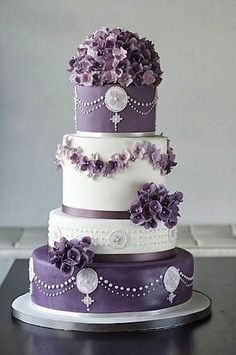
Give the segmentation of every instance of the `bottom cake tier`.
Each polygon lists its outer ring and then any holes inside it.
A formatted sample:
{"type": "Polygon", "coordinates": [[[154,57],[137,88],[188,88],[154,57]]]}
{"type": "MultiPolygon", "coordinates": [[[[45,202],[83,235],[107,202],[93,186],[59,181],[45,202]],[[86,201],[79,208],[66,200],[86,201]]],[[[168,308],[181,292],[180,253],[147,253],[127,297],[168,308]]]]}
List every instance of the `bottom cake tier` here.
{"type": "Polygon", "coordinates": [[[30,270],[31,293],[32,301],[36,304],[45,307],[59,310],[83,313],[87,312],[96,313],[109,313],[126,312],[149,311],[172,307],[183,303],[189,300],[192,295],[193,273],[194,269],[193,258],[191,254],[184,249],[176,248],[176,255],[167,259],[155,261],[135,262],[120,262],[112,263],[94,262],[87,267],[75,273],[70,277],[65,277],[60,270],[48,262],[48,246],[42,246],[34,251],[30,260],[29,272],[30,270]]]}

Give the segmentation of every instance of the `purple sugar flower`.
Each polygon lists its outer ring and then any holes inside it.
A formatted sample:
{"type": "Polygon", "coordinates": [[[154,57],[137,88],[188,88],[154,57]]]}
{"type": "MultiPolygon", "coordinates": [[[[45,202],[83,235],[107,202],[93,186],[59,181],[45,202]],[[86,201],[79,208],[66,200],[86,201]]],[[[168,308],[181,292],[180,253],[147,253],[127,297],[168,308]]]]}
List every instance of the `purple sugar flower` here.
{"type": "Polygon", "coordinates": [[[112,55],[113,53],[114,58],[120,62],[125,59],[127,55],[127,51],[121,47],[119,48],[114,48],[112,51],[112,55]]]}
{"type": "Polygon", "coordinates": [[[118,79],[119,84],[125,87],[127,87],[131,84],[133,80],[132,81],[132,77],[131,75],[127,73],[123,73],[118,79]]]}
{"type": "Polygon", "coordinates": [[[93,65],[93,64],[90,60],[86,59],[80,61],[80,65],[81,71],[90,72],[93,65]]]}
{"type": "Polygon", "coordinates": [[[118,75],[117,74],[114,70],[107,70],[109,71],[105,71],[103,75],[103,81],[107,83],[113,83],[117,82],[118,75]]]}
{"type": "Polygon", "coordinates": [[[82,238],[81,242],[80,242],[83,247],[88,248],[90,247],[91,243],[91,237],[87,236],[86,236],[82,238]]]}
{"type": "Polygon", "coordinates": [[[142,64],[140,63],[135,62],[131,65],[131,69],[129,69],[129,73],[132,73],[133,76],[137,75],[135,74],[140,74],[140,78],[142,76],[143,68],[142,64]]]}
{"type": "Polygon", "coordinates": [[[122,70],[123,73],[127,73],[130,66],[130,61],[127,59],[122,60],[119,64],[118,67],[118,68],[122,70]]]}
{"type": "Polygon", "coordinates": [[[83,237],[81,241],[76,239],[69,241],[64,237],[58,242],[54,242],[54,247],[49,250],[48,254],[50,263],[55,265],[59,269],[60,269],[65,276],[72,275],[75,268],[81,269],[93,261],[94,253],[88,249],[91,244],[91,237],[83,237]]]}
{"type": "Polygon", "coordinates": [[[130,213],[134,216],[140,215],[142,212],[142,207],[140,203],[141,202],[136,202],[138,203],[133,203],[135,204],[131,205],[130,209],[130,213]]]}
{"type": "Polygon", "coordinates": [[[63,254],[66,248],[67,243],[67,239],[63,237],[62,237],[59,242],[55,242],[55,246],[57,254],[60,255],[58,254],[63,254]]]}
{"type": "Polygon", "coordinates": [[[156,200],[152,200],[149,205],[149,210],[152,215],[152,216],[156,217],[158,214],[159,213],[162,211],[162,207],[161,203],[156,200]]]}
{"type": "Polygon", "coordinates": [[[126,149],[124,149],[118,156],[118,160],[121,166],[122,167],[128,166],[127,165],[130,158],[130,152],[126,149]]]}
{"type": "Polygon", "coordinates": [[[146,70],[143,75],[142,77],[143,81],[144,84],[147,85],[152,85],[156,80],[154,73],[152,70],[146,70]]]}
{"type": "Polygon", "coordinates": [[[141,193],[142,194],[149,193],[147,194],[152,194],[156,192],[157,190],[157,185],[152,182],[150,183],[146,183],[142,186],[141,193]]]}
{"type": "Polygon", "coordinates": [[[173,152],[172,148],[169,148],[167,152],[167,154],[162,154],[161,159],[159,164],[161,169],[161,172],[164,174],[169,174],[171,171],[172,167],[176,166],[178,164],[175,161],[175,154],[173,154],[173,152]]]}
{"type": "Polygon", "coordinates": [[[96,159],[98,160],[92,161],[90,163],[90,167],[89,169],[91,173],[95,175],[100,174],[101,174],[105,171],[106,167],[105,163],[100,159],[96,159]]]}
{"type": "Polygon", "coordinates": [[[103,78],[101,74],[97,73],[93,73],[93,77],[92,75],[93,80],[93,82],[92,80],[93,85],[99,86],[103,85],[103,78]]]}
{"type": "Polygon", "coordinates": [[[156,150],[152,153],[150,157],[154,168],[160,167],[159,166],[161,158],[161,152],[159,148],[158,150],[156,150]]]}
{"type": "Polygon", "coordinates": [[[129,210],[130,216],[130,220],[134,223],[142,226],[147,229],[150,228],[156,228],[159,221],[163,221],[167,228],[172,228],[176,225],[178,221],[177,217],[179,216],[179,205],[183,200],[183,193],[178,191],[173,194],[169,194],[167,190],[164,185],[159,185],[152,183],[145,183],[142,187],[138,193],[138,197],[131,205],[129,210]]]}
{"type": "Polygon", "coordinates": [[[81,258],[81,254],[79,250],[77,248],[73,247],[69,250],[68,249],[67,256],[69,260],[70,265],[73,265],[74,266],[79,263],[81,258]]]}
{"type": "Polygon", "coordinates": [[[145,147],[140,143],[136,143],[134,147],[131,151],[132,155],[134,159],[134,160],[139,159],[143,159],[146,152],[145,147]]]}
{"type": "Polygon", "coordinates": [[[143,214],[138,214],[136,215],[130,215],[130,220],[135,224],[139,225],[143,225],[145,223],[145,219],[144,218],[142,215],[143,214]]]}
{"type": "Polygon", "coordinates": [[[93,83],[93,77],[91,73],[84,72],[80,77],[81,83],[82,85],[87,86],[91,86],[93,83]]]}
{"type": "Polygon", "coordinates": [[[79,166],[80,170],[85,171],[89,169],[90,165],[90,161],[87,156],[83,156],[80,160],[79,162],[79,166]]]}
{"type": "Polygon", "coordinates": [[[74,266],[69,264],[65,262],[61,265],[60,269],[64,276],[72,276],[74,272],[74,266]]]}
{"type": "Polygon", "coordinates": [[[105,175],[108,176],[112,174],[118,170],[119,168],[119,164],[117,160],[109,160],[107,164],[106,163],[106,168],[105,175]]]}
{"type": "Polygon", "coordinates": [[[142,76],[138,73],[136,74],[135,75],[133,79],[133,82],[136,87],[141,87],[143,85],[143,81],[142,76]]]}
{"type": "Polygon", "coordinates": [[[80,160],[81,157],[80,154],[79,154],[76,152],[75,152],[70,156],[70,160],[72,164],[78,164],[80,160]]]}
{"type": "Polygon", "coordinates": [[[82,45],[81,44],[77,50],[77,53],[80,58],[83,58],[87,53],[87,48],[82,45]]]}
{"type": "Polygon", "coordinates": [[[115,47],[116,39],[117,41],[117,36],[113,33],[112,33],[106,38],[105,43],[105,47],[111,49],[109,48],[113,49],[115,47]]]}

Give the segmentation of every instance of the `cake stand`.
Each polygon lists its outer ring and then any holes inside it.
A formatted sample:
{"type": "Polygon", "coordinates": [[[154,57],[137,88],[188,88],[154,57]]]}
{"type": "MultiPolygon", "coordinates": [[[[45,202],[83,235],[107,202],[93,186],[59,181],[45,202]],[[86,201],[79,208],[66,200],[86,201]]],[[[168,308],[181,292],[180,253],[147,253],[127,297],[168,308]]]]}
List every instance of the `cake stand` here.
{"type": "Polygon", "coordinates": [[[211,311],[211,299],[206,295],[198,291],[193,291],[192,298],[183,304],[160,310],[136,312],[112,313],[77,313],[50,309],[36,305],[31,301],[31,297],[29,293],[20,296],[13,301],[12,306],[12,313],[14,317],[26,323],[43,327],[56,329],[80,331],[93,332],[108,332],[131,331],[157,330],[171,328],[184,325],[190,323],[200,320],[210,315],[211,311]]]}

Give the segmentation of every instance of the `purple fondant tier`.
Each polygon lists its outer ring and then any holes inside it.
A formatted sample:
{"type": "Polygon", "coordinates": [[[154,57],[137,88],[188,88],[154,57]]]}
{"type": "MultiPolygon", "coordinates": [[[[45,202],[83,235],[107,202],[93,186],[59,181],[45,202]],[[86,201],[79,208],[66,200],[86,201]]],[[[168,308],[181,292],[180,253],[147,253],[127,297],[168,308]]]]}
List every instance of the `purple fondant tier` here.
{"type": "Polygon", "coordinates": [[[109,84],[102,86],[75,86],[75,123],[77,132],[106,133],[126,133],[155,132],[156,106],[156,88],[149,86],[136,87],[133,85],[124,88],[116,84],[109,84]]]}
{"type": "Polygon", "coordinates": [[[170,258],[161,261],[141,262],[107,263],[93,263],[88,267],[76,272],[70,277],[66,277],[53,265],[48,262],[48,246],[42,246],[34,251],[32,257],[33,266],[31,268],[32,295],[32,300],[34,303],[48,308],[67,311],[79,312],[104,313],[145,311],[156,310],[178,305],[187,301],[191,298],[192,293],[193,273],[193,258],[190,253],[180,248],[176,248],[176,255],[170,258]]]}

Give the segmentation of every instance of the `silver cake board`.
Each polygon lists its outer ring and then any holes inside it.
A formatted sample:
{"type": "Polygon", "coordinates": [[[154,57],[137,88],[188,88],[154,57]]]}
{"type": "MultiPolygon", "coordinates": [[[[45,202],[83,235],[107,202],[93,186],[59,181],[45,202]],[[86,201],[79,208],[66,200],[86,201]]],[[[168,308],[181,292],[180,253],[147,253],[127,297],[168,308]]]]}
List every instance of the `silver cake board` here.
{"type": "Polygon", "coordinates": [[[153,311],[114,313],[80,313],[54,310],[39,306],[35,304],[31,301],[31,295],[27,293],[15,299],[12,304],[12,313],[14,317],[26,323],[38,326],[55,329],[79,331],[96,332],[110,332],[155,330],[171,328],[188,324],[207,317],[211,312],[211,299],[206,295],[197,291],[193,291],[192,299],[183,304],[160,310],[153,311]]]}

